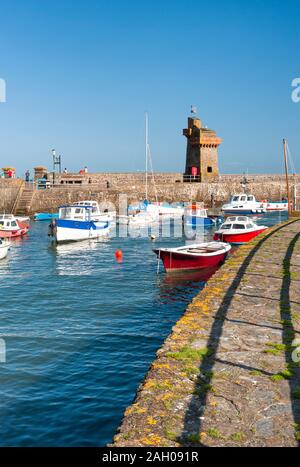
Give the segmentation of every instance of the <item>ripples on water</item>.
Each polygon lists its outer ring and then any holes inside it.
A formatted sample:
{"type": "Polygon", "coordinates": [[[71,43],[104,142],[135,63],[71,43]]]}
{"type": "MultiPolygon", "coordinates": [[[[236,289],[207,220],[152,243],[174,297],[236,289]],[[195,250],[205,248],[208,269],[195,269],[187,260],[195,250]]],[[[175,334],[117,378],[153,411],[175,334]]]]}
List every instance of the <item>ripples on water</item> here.
{"type": "MultiPolygon", "coordinates": [[[[1,314],[0,337],[6,340],[7,362],[1,364],[0,402],[1,406],[0,446],[101,446],[110,441],[121,419],[125,408],[132,402],[137,386],[142,380],[157,350],[191,299],[204,285],[206,278],[202,273],[186,274],[174,277],[156,273],[157,262],[152,250],[154,244],[147,239],[113,239],[55,246],[47,240],[47,223],[32,223],[30,235],[13,243],[9,259],[0,262],[1,314]],[[121,265],[115,262],[114,251],[118,248],[122,248],[124,261],[121,265]]],[[[182,239],[157,240],[156,245],[174,245],[183,244],[182,239]]]]}

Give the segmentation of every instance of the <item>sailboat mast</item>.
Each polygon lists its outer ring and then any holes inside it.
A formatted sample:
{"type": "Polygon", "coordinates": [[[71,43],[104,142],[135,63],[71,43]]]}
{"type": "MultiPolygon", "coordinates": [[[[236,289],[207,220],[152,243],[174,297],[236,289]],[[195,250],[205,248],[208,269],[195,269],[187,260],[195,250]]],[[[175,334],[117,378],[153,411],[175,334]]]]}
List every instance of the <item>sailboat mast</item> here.
{"type": "Polygon", "coordinates": [[[146,180],[145,187],[145,199],[148,200],[148,114],[146,111],[145,116],[145,176],[146,180]]]}
{"type": "Polygon", "coordinates": [[[288,170],[287,151],[287,143],[286,139],[283,140],[284,154],[285,173],[286,177],[286,184],[288,203],[288,211],[290,215],[291,209],[291,201],[290,192],[289,181],[288,170]]]}

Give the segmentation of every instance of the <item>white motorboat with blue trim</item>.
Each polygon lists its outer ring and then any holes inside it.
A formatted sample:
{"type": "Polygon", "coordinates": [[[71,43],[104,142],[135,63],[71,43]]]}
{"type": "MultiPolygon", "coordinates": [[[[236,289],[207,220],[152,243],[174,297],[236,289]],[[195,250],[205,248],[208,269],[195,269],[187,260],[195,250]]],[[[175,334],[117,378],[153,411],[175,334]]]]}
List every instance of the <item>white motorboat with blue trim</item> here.
{"type": "Polygon", "coordinates": [[[110,228],[110,222],[103,220],[99,221],[97,220],[93,220],[92,213],[92,206],[80,205],[74,204],[76,205],[64,205],[59,208],[59,218],[50,224],[51,233],[55,238],[58,243],[91,239],[101,237],[108,235],[110,228]]]}
{"type": "Polygon", "coordinates": [[[229,203],[222,206],[222,211],[226,214],[241,214],[248,215],[261,213],[265,213],[267,210],[265,204],[262,202],[258,202],[254,196],[255,195],[248,194],[242,193],[244,194],[237,194],[232,196],[229,203]]]}

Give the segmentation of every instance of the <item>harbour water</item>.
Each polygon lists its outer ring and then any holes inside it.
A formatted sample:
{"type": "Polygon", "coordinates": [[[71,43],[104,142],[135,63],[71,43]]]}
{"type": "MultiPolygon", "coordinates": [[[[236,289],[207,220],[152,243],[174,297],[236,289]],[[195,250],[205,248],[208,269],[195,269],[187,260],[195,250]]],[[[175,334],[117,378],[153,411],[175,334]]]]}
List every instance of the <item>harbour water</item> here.
{"type": "MultiPolygon", "coordinates": [[[[106,241],[55,246],[47,239],[47,223],[31,223],[30,235],[13,243],[9,259],[0,262],[1,315],[0,336],[6,346],[6,362],[1,364],[0,407],[0,446],[102,446],[111,441],[125,409],[133,400],[135,393],[158,349],[188,304],[204,285],[204,278],[199,274],[188,274],[174,277],[156,273],[157,261],[152,251],[153,243],[147,238],[113,238],[106,241]],[[123,263],[116,263],[114,253],[118,247],[123,250],[123,263]]],[[[170,239],[156,240],[155,245],[183,245],[183,239],[170,239]]],[[[280,220],[277,214],[259,220],[272,226],[280,220]]],[[[212,231],[207,230],[206,237],[211,239],[212,231]]]]}

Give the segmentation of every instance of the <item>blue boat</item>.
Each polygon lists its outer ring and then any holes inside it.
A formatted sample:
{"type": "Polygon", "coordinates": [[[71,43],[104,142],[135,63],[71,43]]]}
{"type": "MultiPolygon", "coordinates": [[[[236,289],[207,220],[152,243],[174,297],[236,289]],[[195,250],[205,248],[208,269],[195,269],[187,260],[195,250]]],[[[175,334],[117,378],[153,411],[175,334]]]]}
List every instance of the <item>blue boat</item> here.
{"type": "Polygon", "coordinates": [[[54,219],[58,219],[58,213],[35,213],[33,217],[34,220],[37,221],[48,221],[54,219]]]}
{"type": "Polygon", "coordinates": [[[215,217],[211,217],[207,215],[207,210],[199,207],[195,205],[186,208],[184,214],[184,221],[185,225],[193,227],[212,227],[223,222],[223,217],[219,216],[215,217]]]}

